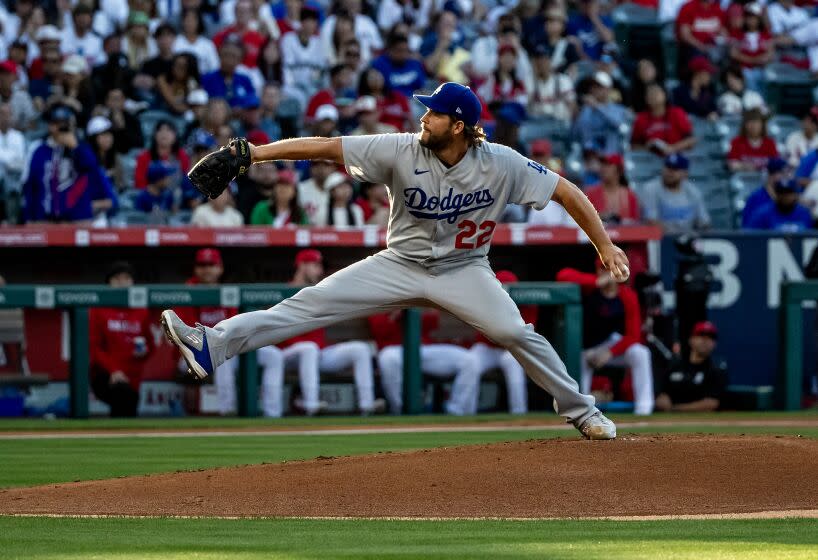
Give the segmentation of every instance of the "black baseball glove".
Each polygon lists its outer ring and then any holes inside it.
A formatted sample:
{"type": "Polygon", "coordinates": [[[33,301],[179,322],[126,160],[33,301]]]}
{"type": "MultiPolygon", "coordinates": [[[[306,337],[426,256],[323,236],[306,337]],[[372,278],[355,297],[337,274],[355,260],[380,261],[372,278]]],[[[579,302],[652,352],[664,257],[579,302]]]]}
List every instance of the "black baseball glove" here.
{"type": "Polygon", "coordinates": [[[245,138],[236,138],[229,141],[228,145],[203,157],[188,173],[188,177],[193,185],[202,193],[213,199],[217,197],[228,187],[229,183],[237,177],[245,174],[251,165],[250,145],[245,138]],[[235,148],[235,153],[232,153],[231,148],[235,148]]]}

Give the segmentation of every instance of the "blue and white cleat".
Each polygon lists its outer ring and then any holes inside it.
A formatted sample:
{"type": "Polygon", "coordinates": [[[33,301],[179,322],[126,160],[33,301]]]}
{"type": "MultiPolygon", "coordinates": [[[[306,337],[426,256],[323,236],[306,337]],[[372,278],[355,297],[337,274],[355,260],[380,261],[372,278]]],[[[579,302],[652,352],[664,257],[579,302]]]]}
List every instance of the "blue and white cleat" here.
{"type": "Polygon", "coordinates": [[[585,438],[592,440],[610,440],[616,438],[616,428],[615,424],[600,412],[596,412],[579,425],[576,426],[585,438]]]}
{"type": "Polygon", "coordinates": [[[192,376],[201,380],[213,374],[214,370],[203,326],[190,327],[181,320],[176,313],[170,310],[164,310],[161,315],[161,323],[164,329],[167,339],[177,347],[188,366],[188,373],[192,376]]]}

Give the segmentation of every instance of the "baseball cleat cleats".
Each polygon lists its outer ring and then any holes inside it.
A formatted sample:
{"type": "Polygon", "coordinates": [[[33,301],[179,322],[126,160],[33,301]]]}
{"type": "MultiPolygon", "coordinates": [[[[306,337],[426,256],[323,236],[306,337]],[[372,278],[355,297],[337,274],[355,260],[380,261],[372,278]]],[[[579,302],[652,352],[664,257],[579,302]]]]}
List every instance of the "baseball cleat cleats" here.
{"type": "Polygon", "coordinates": [[[592,440],[610,440],[616,438],[616,428],[615,424],[601,413],[598,411],[583,422],[576,426],[585,438],[592,440]]]}
{"type": "Polygon", "coordinates": [[[204,327],[198,324],[194,327],[187,326],[172,310],[164,310],[161,315],[161,322],[168,340],[178,348],[188,367],[188,373],[192,376],[201,380],[213,374],[214,370],[208,346],[204,327]]]}

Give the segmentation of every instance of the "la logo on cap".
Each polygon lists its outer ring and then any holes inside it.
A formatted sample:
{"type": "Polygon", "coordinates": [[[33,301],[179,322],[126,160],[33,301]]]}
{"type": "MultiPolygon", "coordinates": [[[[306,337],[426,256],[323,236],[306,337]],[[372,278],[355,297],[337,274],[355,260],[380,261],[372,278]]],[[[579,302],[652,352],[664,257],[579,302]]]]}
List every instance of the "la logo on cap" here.
{"type": "Polygon", "coordinates": [[[456,113],[461,114],[462,114],[462,111],[460,107],[457,107],[456,109],[456,113]]]}
{"type": "Polygon", "coordinates": [[[435,95],[439,93],[442,89],[445,84],[440,84],[433,93],[433,95],[435,95]]]}

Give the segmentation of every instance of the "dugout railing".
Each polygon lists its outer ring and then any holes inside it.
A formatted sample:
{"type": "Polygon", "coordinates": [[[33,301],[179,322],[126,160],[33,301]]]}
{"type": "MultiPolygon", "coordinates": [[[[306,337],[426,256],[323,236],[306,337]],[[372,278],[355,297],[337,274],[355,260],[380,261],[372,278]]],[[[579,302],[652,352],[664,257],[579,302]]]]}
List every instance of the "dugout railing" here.
{"type": "MultiPolygon", "coordinates": [[[[75,418],[87,418],[89,414],[89,309],[95,307],[166,308],[185,306],[215,306],[236,307],[243,311],[270,307],[297,292],[301,288],[278,284],[249,284],[213,286],[157,285],[114,288],[103,285],[21,285],[0,287],[0,308],[66,309],[70,316],[70,348],[69,391],[70,415],[75,418]]],[[[509,287],[509,294],[516,303],[556,307],[556,312],[551,314],[551,342],[565,360],[570,375],[579,382],[582,335],[582,310],[579,287],[571,284],[540,282],[522,282],[509,287]]],[[[420,366],[420,311],[411,308],[404,316],[404,405],[406,413],[416,414],[422,411],[422,374],[420,366]]],[[[238,412],[240,416],[258,416],[258,370],[255,352],[241,355],[237,382],[238,412]]]]}
{"type": "Polygon", "coordinates": [[[781,292],[779,312],[780,353],[779,357],[781,378],[779,384],[781,388],[781,404],[785,410],[800,410],[803,391],[804,367],[804,317],[802,303],[809,301],[818,301],[818,281],[800,281],[798,282],[783,282],[780,287],[781,292]]]}

